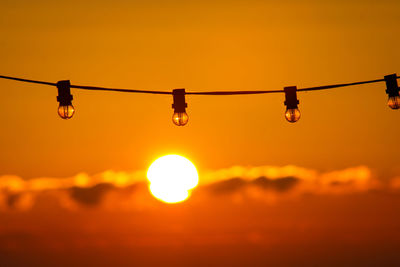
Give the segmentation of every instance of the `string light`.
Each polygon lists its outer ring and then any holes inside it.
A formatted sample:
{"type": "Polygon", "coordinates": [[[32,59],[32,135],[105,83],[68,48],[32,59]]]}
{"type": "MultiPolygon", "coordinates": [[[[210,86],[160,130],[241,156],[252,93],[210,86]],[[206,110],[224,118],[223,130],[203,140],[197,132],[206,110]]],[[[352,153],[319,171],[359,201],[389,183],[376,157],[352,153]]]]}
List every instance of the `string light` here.
{"type": "Polygon", "coordinates": [[[221,96],[230,95],[244,95],[257,94],[280,93],[285,93],[285,103],[286,108],[285,117],[287,121],[293,123],[299,120],[301,115],[298,107],[299,101],[297,98],[297,92],[324,90],[358,85],[382,82],[386,82],[388,98],[388,106],[392,109],[400,109],[400,90],[397,81],[400,77],[394,74],[384,76],[384,79],[379,79],[347,83],[320,86],[304,88],[297,88],[296,86],[286,87],[282,90],[241,91],[220,91],[198,92],[186,92],[185,89],[175,89],[171,92],[163,91],[141,90],[131,89],[109,88],[102,87],[75,85],[71,85],[69,80],[61,81],[55,83],[0,75],[0,79],[6,79],[51,86],[56,86],[58,90],[58,95],[57,100],[59,103],[58,113],[62,119],[71,119],[75,112],[75,109],[72,104],[73,97],[70,92],[71,88],[84,90],[109,91],[131,93],[140,93],[166,95],[173,95],[173,102],[172,107],[174,111],[172,118],[173,123],[178,126],[183,126],[187,124],[189,118],[186,112],[187,104],[185,101],[185,95],[217,95],[221,96]]]}
{"type": "Polygon", "coordinates": [[[187,104],[185,101],[185,89],[174,89],[173,92],[173,102],[172,107],[174,111],[172,118],[173,123],[178,126],[183,126],[187,124],[189,118],[186,112],[187,104]]]}
{"type": "Polygon", "coordinates": [[[287,108],[286,107],[285,117],[288,122],[292,123],[297,122],[300,118],[301,114],[298,108],[299,101],[297,98],[297,88],[296,86],[292,86],[290,87],[286,87],[284,88],[285,96],[285,100],[284,104],[287,108]]]}
{"type": "Polygon", "coordinates": [[[75,109],[72,104],[73,97],[70,92],[70,82],[69,80],[65,80],[63,81],[59,81],[56,86],[57,86],[58,92],[57,100],[59,103],[58,111],[58,115],[63,119],[68,119],[72,118],[75,112],[75,109]]]}
{"type": "Polygon", "coordinates": [[[388,106],[392,109],[399,109],[400,107],[400,102],[399,89],[397,81],[397,76],[396,74],[392,74],[384,77],[386,84],[387,87],[386,92],[388,95],[388,106]]]}

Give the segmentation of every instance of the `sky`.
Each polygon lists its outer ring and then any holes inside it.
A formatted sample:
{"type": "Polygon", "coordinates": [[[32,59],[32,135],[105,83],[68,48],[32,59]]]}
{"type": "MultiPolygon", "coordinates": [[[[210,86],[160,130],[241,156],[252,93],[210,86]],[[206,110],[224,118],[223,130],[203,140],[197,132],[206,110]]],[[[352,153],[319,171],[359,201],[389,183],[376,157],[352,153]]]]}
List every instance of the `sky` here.
{"type": "MultiPolygon", "coordinates": [[[[245,96],[187,96],[189,124],[182,128],[172,124],[172,97],[168,95],[150,95],[72,90],[76,113],[70,121],[61,120],[57,114],[56,88],[4,80],[0,80],[0,116],[0,252],[8,266],[24,266],[22,255],[44,267],[41,256],[51,252],[50,266],[56,262],[67,266],[80,260],[89,262],[93,257],[82,255],[104,255],[97,260],[105,265],[118,258],[122,266],[135,262],[143,266],[154,250],[170,266],[205,263],[208,254],[215,264],[292,265],[358,265],[399,262],[394,250],[400,241],[398,222],[400,165],[398,155],[400,112],[388,109],[384,83],[380,83],[315,92],[298,92],[301,120],[291,125],[284,118],[284,94],[245,96]],[[186,202],[173,205],[161,203],[151,197],[145,185],[145,171],[156,158],[167,154],[178,154],[189,158],[199,170],[200,185],[186,202]],[[226,183],[234,188],[227,191],[214,188],[226,183]],[[275,181],[289,177],[282,189],[275,181]],[[290,251],[294,260],[281,256],[290,251]]],[[[125,1],[98,1],[0,0],[0,74],[54,82],[69,79],[72,84],[165,91],[183,87],[188,91],[282,89],[287,86],[305,87],[382,78],[386,75],[400,72],[399,42],[400,4],[397,0],[329,0],[325,1],[307,0],[125,1]]],[[[154,257],[148,265],[160,263],[154,257]]]]}
{"type": "Polygon", "coordinates": [[[0,211],[2,215],[0,223],[0,264],[7,266],[194,266],[396,266],[400,259],[398,248],[400,244],[399,224],[400,190],[400,175],[385,183],[373,175],[369,167],[361,166],[327,172],[293,166],[260,166],[248,168],[235,167],[205,173],[202,181],[186,202],[171,205],[158,201],[149,193],[145,177],[142,172],[119,172],[107,171],[91,176],[83,174],[65,178],[38,178],[27,180],[14,176],[3,176],[0,180],[0,211]]]}

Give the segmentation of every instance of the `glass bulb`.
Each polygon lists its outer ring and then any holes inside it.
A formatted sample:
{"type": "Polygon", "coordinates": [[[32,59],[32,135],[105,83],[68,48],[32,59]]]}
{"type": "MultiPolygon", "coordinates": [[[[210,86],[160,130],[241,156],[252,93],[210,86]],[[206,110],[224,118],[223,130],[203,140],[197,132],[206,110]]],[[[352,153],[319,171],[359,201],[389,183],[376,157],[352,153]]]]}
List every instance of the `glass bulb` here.
{"type": "Polygon", "coordinates": [[[58,108],[58,114],[61,118],[66,119],[71,119],[75,112],[73,105],[60,105],[58,108]]]}
{"type": "Polygon", "coordinates": [[[188,120],[188,116],[186,112],[175,112],[173,115],[172,120],[175,125],[179,126],[183,126],[187,124],[188,120]]]}
{"type": "Polygon", "coordinates": [[[392,109],[399,109],[400,107],[400,96],[392,96],[394,97],[389,97],[388,102],[388,106],[392,109]]]}
{"type": "Polygon", "coordinates": [[[295,109],[287,109],[285,113],[285,117],[287,121],[292,123],[297,122],[300,118],[300,114],[301,116],[299,109],[297,108],[295,109]]]}

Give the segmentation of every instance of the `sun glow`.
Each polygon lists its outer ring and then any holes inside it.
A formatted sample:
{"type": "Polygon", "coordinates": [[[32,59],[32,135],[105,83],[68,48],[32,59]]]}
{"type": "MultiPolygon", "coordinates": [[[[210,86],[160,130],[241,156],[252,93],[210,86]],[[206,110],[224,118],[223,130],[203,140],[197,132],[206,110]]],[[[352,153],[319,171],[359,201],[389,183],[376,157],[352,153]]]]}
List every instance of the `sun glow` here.
{"type": "Polygon", "coordinates": [[[168,203],[176,203],[184,201],[190,196],[191,190],[197,186],[199,178],[196,168],[192,162],[182,156],[176,155],[168,155],[159,158],[152,163],[147,172],[147,177],[150,183],[149,188],[153,196],[162,201],[168,203]]]}

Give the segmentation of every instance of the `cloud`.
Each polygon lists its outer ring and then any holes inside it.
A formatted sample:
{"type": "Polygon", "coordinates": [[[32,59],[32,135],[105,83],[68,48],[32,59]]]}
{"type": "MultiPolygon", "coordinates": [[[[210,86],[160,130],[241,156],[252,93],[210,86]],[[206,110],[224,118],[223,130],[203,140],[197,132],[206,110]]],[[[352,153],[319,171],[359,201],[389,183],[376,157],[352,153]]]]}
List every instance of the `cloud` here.
{"type": "Polygon", "coordinates": [[[299,179],[294,177],[286,177],[274,179],[270,179],[266,177],[263,176],[256,179],[252,181],[252,184],[264,189],[268,189],[283,192],[281,191],[286,191],[294,187],[299,181],[299,179]]]}
{"type": "Polygon", "coordinates": [[[209,190],[215,193],[230,193],[238,191],[242,189],[247,183],[248,182],[240,178],[231,178],[233,179],[228,179],[223,181],[217,182],[210,185],[208,187],[209,190]]]}
{"type": "Polygon", "coordinates": [[[247,180],[239,177],[221,181],[213,183],[208,186],[208,190],[218,194],[229,193],[236,192],[241,190],[246,187],[257,187],[261,189],[274,191],[281,192],[287,191],[295,186],[299,181],[299,179],[294,177],[287,177],[272,179],[263,176],[252,180],[247,180]]]}
{"type": "Polygon", "coordinates": [[[90,176],[85,173],[80,173],[72,177],[64,178],[37,178],[25,180],[18,176],[6,175],[0,177],[0,190],[15,192],[26,191],[39,191],[61,189],[67,189],[73,187],[91,187],[103,183],[111,184],[117,187],[125,187],[134,184],[138,182],[142,182],[146,180],[145,171],[127,172],[117,172],[109,170],[104,172],[90,176]]]}
{"type": "Polygon", "coordinates": [[[207,171],[201,174],[200,184],[212,183],[217,181],[230,179],[235,177],[239,177],[243,179],[249,180],[253,180],[262,177],[266,177],[270,179],[274,179],[286,177],[295,177],[304,180],[310,180],[315,179],[318,175],[318,171],[311,169],[304,168],[291,165],[281,167],[275,166],[271,166],[268,165],[264,166],[254,167],[238,166],[234,166],[230,168],[215,170],[207,171]]]}
{"type": "Polygon", "coordinates": [[[99,204],[106,193],[114,189],[114,185],[106,183],[103,183],[95,185],[92,187],[84,188],[78,187],[74,187],[68,190],[71,192],[71,197],[77,201],[83,204],[92,206],[95,205],[99,204]]]}
{"type": "Polygon", "coordinates": [[[231,190],[251,184],[270,191],[284,192],[294,188],[299,193],[330,194],[336,194],[360,192],[380,188],[381,182],[373,177],[370,169],[365,166],[361,166],[328,172],[319,172],[313,169],[308,169],[295,166],[287,166],[279,167],[273,166],[247,167],[237,166],[231,168],[208,172],[204,174],[204,178],[202,184],[216,183],[219,181],[228,181],[214,186],[217,190],[222,189],[231,190]]]}
{"type": "MultiPolygon", "coordinates": [[[[310,169],[289,165],[291,166],[267,166],[251,167],[237,166],[225,169],[207,171],[200,174],[200,183],[193,193],[193,198],[217,197],[223,195],[232,195],[233,201],[243,201],[247,198],[257,199],[271,203],[284,199],[294,198],[309,194],[320,195],[353,194],[383,189],[385,185],[378,179],[374,178],[370,169],[366,165],[327,172],[320,172],[314,169],[310,169]]],[[[72,177],[62,178],[38,178],[25,180],[17,176],[8,175],[0,177],[0,210],[17,210],[24,211],[34,208],[37,203],[46,203],[38,200],[46,198],[48,202],[56,202],[63,208],[74,210],[84,207],[100,207],[112,209],[118,208],[125,209],[134,209],[149,208],[156,202],[149,192],[145,175],[145,171],[127,172],[117,172],[109,170],[98,174],[92,175],[81,173],[72,177]]],[[[393,191],[400,188],[400,177],[391,180],[388,185],[393,191]]]]}
{"type": "Polygon", "coordinates": [[[6,203],[9,208],[18,210],[23,211],[29,210],[33,205],[34,203],[34,198],[32,193],[26,192],[23,192],[19,193],[13,193],[8,195],[6,199],[6,203]]]}

